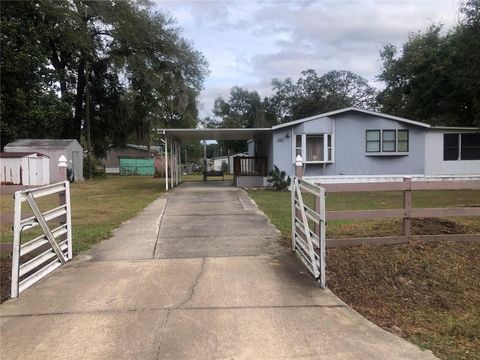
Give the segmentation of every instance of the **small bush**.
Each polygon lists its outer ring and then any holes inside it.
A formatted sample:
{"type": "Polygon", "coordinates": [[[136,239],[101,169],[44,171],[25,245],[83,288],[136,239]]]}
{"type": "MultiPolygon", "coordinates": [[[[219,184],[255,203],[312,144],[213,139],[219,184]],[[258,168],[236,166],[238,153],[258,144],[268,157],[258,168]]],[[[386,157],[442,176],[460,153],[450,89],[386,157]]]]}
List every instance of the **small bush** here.
{"type": "Polygon", "coordinates": [[[266,181],[271,184],[273,189],[277,191],[280,191],[285,189],[289,187],[291,180],[289,176],[287,178],[285,171],[280,171],[278,167],[274,165],[274,169],[269,173],[269,177],[266,181]]]}

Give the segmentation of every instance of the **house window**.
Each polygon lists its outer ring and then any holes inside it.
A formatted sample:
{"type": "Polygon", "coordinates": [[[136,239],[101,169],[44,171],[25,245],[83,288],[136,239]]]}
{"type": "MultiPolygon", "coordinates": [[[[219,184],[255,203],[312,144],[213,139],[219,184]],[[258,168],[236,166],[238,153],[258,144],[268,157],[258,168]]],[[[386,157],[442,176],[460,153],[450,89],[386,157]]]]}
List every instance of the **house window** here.
{"type": "Polygon", "coordinates": [[[324,161],[324,135],[306,135],[306,161],[324,161]]]}
{"type": "Polygon", "coordinates": [[[461,152],[460,156],[462,160],[480,160],[480,133],[473,134],[475,133],[467,133],[469,134],[463,133],[465,134],[461,134],[461,152]]]}
{"type": "Polygon", "coordinates": [[[401,129],[402,130],[366,130],[366,153],[407,153],[409,150],[409,131],[401,129]]]}
{"type": "Polygon", "coordinates": [[[408,152],[409,150],[409,134],[408,130],[398,130],[397,135],[398,133],[398,152],[408,152]]]}
{"type": "Polygon", "coordinates": [[[444,134],[444,161],[455,160],[480,160],[480,134],[476,133],[465,133],[461,134],[457,133],[444,134]]]}
{"type": "Polygon", "coordinates": [[[296,156],[301,155],[305,162],[316,163],[321,163],[332,162],[333,156],[333,142],[332,135],[328,134],[313,134],[311,135],[304,134],[300,135],[295,135],[295,148],[294,157],[293,161],[295,161],[296,156]]]}
{"type": "Polygon", "coordinates": [[[296,138],[295,151],[295,159],[298,155],[302,156],[302,135],[296,135],[295,140],[296,138]]]}
{"type": "Polygon", "coordinates": [[[369,152],[380,152],[380,130],[367,130],[366,133],[366,151],[369,152]]]}
{"type": "Polygon", "coordinates": [[[444,134],[444,159],[445,161],[452,160],[458,160],[459,158],[459,134],[444,134]]]}
{"type": "Polygon", "coordinates": [[[385,152],[395,152],[396,150],[396,131],[394,130],[383,130],[382,133],[382,151],[385,152]]]}
{"type": "Polygon", "coordinates": [[[332,137],[331,135],[327,135],[327,155],[328,161],[333,161],[333,157],[332,159],[333,153],[332,137]]]}

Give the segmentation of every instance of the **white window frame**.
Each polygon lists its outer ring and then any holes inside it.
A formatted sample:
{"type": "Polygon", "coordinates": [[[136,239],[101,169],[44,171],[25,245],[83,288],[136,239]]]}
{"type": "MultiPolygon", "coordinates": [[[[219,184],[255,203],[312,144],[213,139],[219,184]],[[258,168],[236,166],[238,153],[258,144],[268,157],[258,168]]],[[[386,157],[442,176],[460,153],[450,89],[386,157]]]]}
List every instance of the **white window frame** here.
{"type": "Polygon", "coordinates": [[[304,163],[309,164],[321,164],[334,163],[334,133],[313,133],[309,134],[303,133],[304,134],[293,134],[292,139],[292,162],[295,163],[297,149],[300,149],[296,145],[296,137],[299,135],[301,136],[301,156],[304,161],[304,163]],[[307,136],[323,136],[323,160],[309,161],[307,160],[306,151],[306,144],[307,136]],[[328,160],[328,153],[329,147],[331,150],[331,158],[332,159],[328,160]],[[328,138],[330,138],[331,147],[328,146],[328,138]]]}

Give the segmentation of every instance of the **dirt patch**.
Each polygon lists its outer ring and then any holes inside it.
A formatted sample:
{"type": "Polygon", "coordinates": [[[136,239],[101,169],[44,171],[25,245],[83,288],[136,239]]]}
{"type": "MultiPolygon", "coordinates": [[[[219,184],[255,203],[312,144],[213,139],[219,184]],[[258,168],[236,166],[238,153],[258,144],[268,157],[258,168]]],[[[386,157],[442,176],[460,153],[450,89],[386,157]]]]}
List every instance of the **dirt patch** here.
{"type": "Polygon", "coordinates": [[[0,259],[0,303],[2,303],[10,298],[11,271],[11,259],[9,258],[4,258],[0,259]]]}
{"type": "MultiPolygon", "coordinates": [[[[345,222],[337,222],[333,221],[327,222],[327,238],[368,237],[398,236],[403,234],[403,227],[401,219],[369,219],[367,220],[356,220],[345,222]]],[[[413,218],[411,222],[412,230],[412,235],[430,235],[453,234],[476,234],[480,233],[480,223],[473,218],[457,218],[452,219],[440,218],[413,218]]]]}
{"type": "MultiPolygon", "coordinates": [[[[349,248],[335,248],[327,249],[327,285],[334,293],[360,313],[381,327],[406,338],[422,347],[429,348],[442,359],[480,359],[480,280],[480,243],[462,243],[436,242],[425,244],[414,243],[389,246],[372,246],[349,248]]],[[[433,229],[451,227],[451,223],[440,221],[420,223],[423,228],[433,229]]]]}
{"type": "Polygon", "coordinates": [[[468,228],[458,223],[447,219],[435,218],[416,218],[412,220],[412,230],[414,234],[419,235],[428,235],[451,234],[466,234],[470,232],[468,228]]]}

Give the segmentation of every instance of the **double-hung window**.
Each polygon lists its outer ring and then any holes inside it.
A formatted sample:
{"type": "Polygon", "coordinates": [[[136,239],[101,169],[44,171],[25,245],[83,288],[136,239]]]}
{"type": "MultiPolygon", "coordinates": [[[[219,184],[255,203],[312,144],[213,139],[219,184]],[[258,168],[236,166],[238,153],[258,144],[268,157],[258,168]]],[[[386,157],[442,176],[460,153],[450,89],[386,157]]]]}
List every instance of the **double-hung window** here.
{"type": "Polygon", "coordinates": [[[398,140],[398,152],[408,152],[409,150],[409,134],[408,130],[397,130],[398,140]]]}
{"type": "Polygon", "coordinates": [[[298,154],[302,157],[306,163],[326,163],[333,162],[333,140],[331,134],[304,134],[300,135],[295,135],[295,148],[294,159],[298,154]]]}
{"type": "Polygon", "coordinates": [[[395,152],[396,150],[396,131],[394,130],[383,130],[382,133],[382,152],[395,152]]]}
{"type": "Polygon", "coordinates": [[[367,130],[366,133],[366,151],[369,152],[380,152],[380,148],[381,138],[380,130],[367,130]]]}
{"type": "Polygon", "coordinates": [[[295,158],[299,155],[303,157],[302,154],[302,135],[296,135],[295,138],[295,158]]]}

